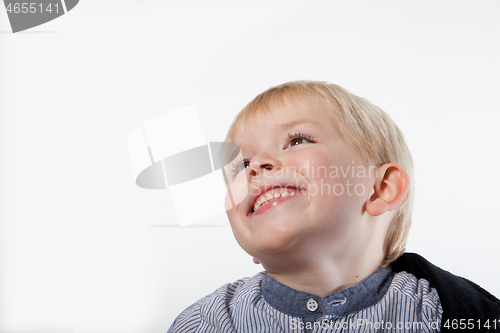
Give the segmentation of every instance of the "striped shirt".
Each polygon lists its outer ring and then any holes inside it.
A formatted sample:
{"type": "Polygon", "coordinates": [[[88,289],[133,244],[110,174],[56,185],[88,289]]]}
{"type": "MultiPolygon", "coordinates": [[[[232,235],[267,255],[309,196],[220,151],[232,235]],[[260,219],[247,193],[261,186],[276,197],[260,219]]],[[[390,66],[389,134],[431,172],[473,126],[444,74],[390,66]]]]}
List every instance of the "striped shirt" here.
{"type": "Polygon", "coordinates": [[[394,275],[390,266],[379,270],[353,287],[322,297],[292,289],[276,281],[265,272],[226,285],[190,306],[174,322],[167,333],[224,332],[274,332],[302,332],[306,333],[339,332],[439,332],[441,324],[442,308],[436,289],[430,288],[428,280],[422,279],[418,280],[415,276],[404,271],[394,275]]]}

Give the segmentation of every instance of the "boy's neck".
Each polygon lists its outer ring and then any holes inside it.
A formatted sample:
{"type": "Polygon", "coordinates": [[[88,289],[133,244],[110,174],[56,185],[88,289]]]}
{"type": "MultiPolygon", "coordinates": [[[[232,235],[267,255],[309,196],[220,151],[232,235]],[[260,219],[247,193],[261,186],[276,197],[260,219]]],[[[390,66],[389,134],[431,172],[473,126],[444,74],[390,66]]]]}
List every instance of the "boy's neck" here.
{"type": "Polygon", "coordinates": [[[357,258],[349,258],[333,259],[328,261],[322,260],[310,260],[302,262],[296,262],[293,266],[287,265],[290,269],[285,268],[281,265],[264,265],[269,275],[279,282],[293,289],[317,295],[322,297],[335,292],[346,289],[357,284],[381,268],[383,253],[376,255],[372,253],[368,256],[361,256],[357,258]]]}

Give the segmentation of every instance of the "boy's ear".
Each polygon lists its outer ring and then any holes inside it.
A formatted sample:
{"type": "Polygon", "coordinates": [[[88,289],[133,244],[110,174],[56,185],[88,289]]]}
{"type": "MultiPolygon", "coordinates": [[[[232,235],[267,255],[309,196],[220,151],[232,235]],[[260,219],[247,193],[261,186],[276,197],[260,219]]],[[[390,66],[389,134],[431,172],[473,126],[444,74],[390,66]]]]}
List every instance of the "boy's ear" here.
{"type": "Polygon", "coordinates": [[[409,176],[401,165],[394,163],[388,163],[379,167],[378,170],[376,181],[372,190],[373,193],[367,202],[365,207],[368,214],[372,216],[378,216],[388,211],[396,209],[403,201],[409,189],[409,176]]]}

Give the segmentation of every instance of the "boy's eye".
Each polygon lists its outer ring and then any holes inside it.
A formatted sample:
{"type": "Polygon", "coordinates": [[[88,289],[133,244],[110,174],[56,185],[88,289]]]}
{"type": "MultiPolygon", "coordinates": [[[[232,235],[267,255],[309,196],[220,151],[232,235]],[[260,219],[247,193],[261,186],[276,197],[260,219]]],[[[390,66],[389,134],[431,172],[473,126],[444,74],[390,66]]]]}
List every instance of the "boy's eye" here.
{"type": "Polygon", "coordinates": [[[290,141],[289,146],[292,146],[297,145],[302,143],[307,140],[300,138],[295,138],[290,141]]]}
{"type": "Polygon", "coordinates": [[[231,175],[233,178],[237,176],[236,175],[244,169],[250,166],[250,160],[246,159],[242,159],[240,158],[230,164],[231,175]]]}
{"type": "Polygon", "coordinates": [[[288,144],[287,144],[286,148],[287,148],[305,143],[311,143],[315,142],[311,137],[298,133],[294,134],[288,134],[289,138],[288,144]]]}
{"type": "Polygon", "coordinates": [[[248,167],[249,167],[250,163],[250,161],[246,159],[244,160],[239,162],[236,168],[237,170],[237,172],[239,172],[248,167]]]}

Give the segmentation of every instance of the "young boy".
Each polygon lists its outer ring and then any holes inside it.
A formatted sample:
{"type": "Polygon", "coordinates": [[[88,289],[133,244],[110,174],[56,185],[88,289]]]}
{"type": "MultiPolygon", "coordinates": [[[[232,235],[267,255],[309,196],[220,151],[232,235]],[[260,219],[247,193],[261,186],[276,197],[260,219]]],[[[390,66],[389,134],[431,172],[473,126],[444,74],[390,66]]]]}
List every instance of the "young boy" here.
{"type": "Polygon", "coordinates": [[[500,301],[470,281],[453,275],[433,265],[420,256],[404,252],[411,221],[413,194],[413,163],[402,133],[385,112],[363,99],[333,84],[309,81],[295,81],[274,87],[259,95],[238,114],[231,127],[226,141],[238,144],[244,159],[233,165],[234,175],[229,177],[230,187],[228,197],[239,198],[227,213],[235,237],[241,247],[265,268],[265,272],[226,285],[192,305],[177,317],[168,332],[377,332],[381,331],[408,332],[435,332],[457,330],[500,332],[500,301]]]}

